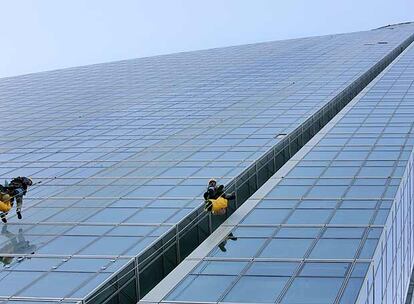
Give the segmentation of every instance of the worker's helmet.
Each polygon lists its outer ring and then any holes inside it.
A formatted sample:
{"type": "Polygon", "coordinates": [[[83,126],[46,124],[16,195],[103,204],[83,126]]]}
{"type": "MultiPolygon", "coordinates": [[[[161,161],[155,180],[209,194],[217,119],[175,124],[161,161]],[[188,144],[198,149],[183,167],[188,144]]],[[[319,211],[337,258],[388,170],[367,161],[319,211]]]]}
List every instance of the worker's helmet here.
{"type": "Polygon", "coordinates": [[[22,177],[22,179],[23,183],[27,185],[27,186],[31,186],[33,183],[31,179],[27,177],[22,177]]]}
{"type": "Polygon", "coordinates": [[[209,180],[208,185],[211,186],[215,186],[217,183],[217,181],[213,178],[209,180]]]}

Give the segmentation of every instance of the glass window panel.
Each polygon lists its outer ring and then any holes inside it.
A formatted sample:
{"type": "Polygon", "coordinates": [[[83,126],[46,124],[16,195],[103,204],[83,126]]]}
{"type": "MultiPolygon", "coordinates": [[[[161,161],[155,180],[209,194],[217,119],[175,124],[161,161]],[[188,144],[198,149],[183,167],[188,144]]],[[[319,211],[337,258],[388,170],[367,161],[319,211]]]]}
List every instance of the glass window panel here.
{"type": "Polygon", "coordinates": [[[319,233],[321,228],[315,228],[295,227],[283,227],[277,232],[276,237],[279,238],[286,238],[284,237],[291,238],[316,238],[319,233]]]}
{"type": "Polygon", "coordinates": [[[244,224],[278,224],[283,223],[286,216],[292,211],[288,209],[253,209],[250,214],[248,214],[242,222],[244,224]]]}
{"type": "Polygon", "coordinates": [[[253,262],[252,264],[246,273],[248,275],[258,275],[281,276],[288,276],[288,277],[292,276],[295,271],[298,267],[300,263],[292,262],[253,262]]]}
{"type": "Polygon", "coordinates": [[[85,297],[93,290],[111,275],[111,273],[99,273],[99,274],[93,277],[85,283],[78,289],[74,290],[73,294],[69,295],[72,297],[85,297]]]}
{"type": "Polygon", "coordinates": [[[389,214],[389,210],[381,209],[379,210],[378,210],[377,214],[373,223],[375,225],[384,225],[386,221],[389,214]]]}
{"type": "Polygon", "coordinates": [[[355,225],[362,224],[368,225],[370,222],[372,217],[373,217],[375,210],[363,210],[359,209],[357,210],[345,209],[341,209],[336,211],[330,222],[332,224],[351,224],[355,225]]]}
{"type": "Polygon", "coordinates": [[[393,167],[362,167],[361,170],[358,175],[360,176],[373,177],[386,177],[391,176],[391,174],[394,169],[393,167]]]}
{"type": "Polygon", "coordinates": [[[276,197],[277,198],[299,198],[303,197],[310,187],[308,186],[276,186],[267,196],[270,198],[276,197]]]}
{"type": "Polygon", "coordinates": [[[297,209],[291,214],[286,223],[289,224],[325,224],[329,217],[332,212],[332,210],[321,210],[323,209],[315,210],[303,210],[297,209]]]}
{"type": "Polygon", "coordinates": [[[314,186],[308,194],[307,197],[310,198],[338,198],[342,197],[345,192],[347,188],[347,186],[329,186],[323,185],[325,186],[314,186]]]}
{"type": "Polygon", "coordinates": [[[35,281],[45,273],[39,272],[17,272],[3,271],[0,275],[0,296],[4,296],[6,297],[14,295],[18,291],[24,288],[30,283],[35,281]]]}
{"type": "Polygon", "coordinates": [[[218,256],[227,257],[225,256],[234,257],[251,257],[255,256],[258,251],[265,241],[265,239],[255,239],[239,238],[235,241],[228,240],[224,245],[225,251],[218,247],[212,251],[212,256],[218,256]]]}
{"type": "Polygon", "coordinates": [[[340,152],[336,159],[339,160],[364,160],[368,154],[368,152],[366,151],[344,151],[340,152]]]}
{"type": "Polygon", "coordinates": [[[365,228],[330,228],[328,227],[324,233],[322,238],[362,238],[363,235],[365,231],[365,228]]]}
{"type": "Polygon", "coordinates": [[[272,239],[270,242],[260,255],[260,257],[287,258],[303,258],[305,254],[313,240],[309,239],[272,239]]]}
{"type": "Polygon", "coordinates": [[[371,186],[367,185],[361,186],[353,185],[349,190],[346,195],[347,198],[381,198],[384,191],[384,186],[371,186]]]}
{"type": "Polygon", "coordinates": [[[201,196],[205,192],[205,188],[204,187],[196,186],[183,186],[179,185],[177,186],[176,186],[165,194],[166,197],[196,197],[201,196]]]}
{"type": "Polygon", "coordinates": [[[80,226],[76,226],[69,230],[70,231],[65,232],[65,235],[97,235],[99,236],[104,234],[110,230],[113,229],[113,226],[103,226],[87,225],[85,225],[80,226]]]}
{"type": "Polygon", "coordinates": [[[60,265],[57,269],[60,271],[70,271],[77,272],[81,271],[88,272],[97,272],[101,270],[101,268],[109,264],[111,260],[107,259],[89,259],[71,258],[65,262],[60,265]]]}
{"type": "Polygon", "coordinates": [[[59,213],[47,219],[46,218],[46,222],[80,222],[84,220],[86,218],[90,216],[100,209],[94,208],[77,208],[71,207],[70,209],[66,209],[59,213]]]}
{"type": "Polygon", "coordinates": [[[256,208],[278,208],[282,209],[287,208],[292,208],[296,206],[299,201],[297,200],[285,200],[267,199],[265,198],[259,202],[256,208]]]}
{"type": "Polygon", "coordinates": [[[206,261],[199,264],[193,272],[195,274],[213,274],[234,275],[238,275],[248,263],[246,262],[233,262],[213,261],[206,261]]]}
{"type": "Polygon", "coordinates": [[[375,209],[376,206],[378,202],[377,200],[344,200],[340,206],[341,209],[346,209],[344,208],[353,209],[375,209]]]}
{"type": "Polygon", "coordinates": [[[140,240],[136,240],[139,242],[131,248],[127,250],[127,251],[122,254],[126,255],[130,255],[135,256],[143,250],[148,246],[154,242],[157,238],[155,237],[151,237],[147,236],[143,238],[140,238],[140,240]]]}
{"type": "Polygon", "coordinates": [[[178,222],[182,219],[186,217],[188,215],[194,210],[190,208],[184,208],[175,213],[172,217],[168,218],[168,223],[169,223],[173,224],[178,222]]]}
{"type": "Polygon", "coordinates": [[[281,303],[292,304],[312,304],[333,303],[339,291],[343,281],[343,278],[303,278],[299,277],[294,280],[292,284],[288,290],[281,303]]]}
{"type": "Polygon", "coordinates": [[[86,280],[91,278],[94,275],[90,273],[72,273],[68,272],[62,273],[57,272],[55,273],[52,272],[43,277],[32,285],[28,287],[21,291],[18,295],[26,297],[64,297],[73,291],[81,287],[86,280]]]}
{"type": "Polygon", "coordinates": [[[142,186],[126,194],[125,197],[158,197],[167,191],[173,188],[173,186],[165,185],[154,185],[152,186],[142,186]]]}
{"type": "Polygon", "coordinates": [[[28,259],[25,259],[21,260],[17,263],[12,266],[11,269],[15,270],[24,271],[47,271],[55,267],[56,267],[62,263],[62,259],[60,258],[32,258],[28,259]]]}
{"type": "Polygon", "coordinates": [[[261,227],[239,227],[234,230],[233,234],[239,237],[267,237],[271,236],[274,232],[275,228],[261,227]]]}
{"type": "Polygon", "coordinates": [[[332,167],[328,167],[322,176],[325,177],[351,177],[355,176],[358,171],[360,167],[353,167],[349,166],[345,167],[331,166],[332,167]]]}
{"type": "Polygon", "coordinates": [[[146,208],[148,209],[143,209],[135,215],[130,218],[124,222],[131,223],[162,223],[164,222],[175,213],[179,210],[177,209],[172,209],[150,208],[152,209],[146,208]]]}
{"type": "Polygon", "coordinates": [[[352,259],[354,258],[359,245],[360,241],[359,239],[320,239],[310,254],[310,258],[331,259],[352,259]]]}
{"type": "Polygon", "coordinates": [[[38,250],[37,253],[48,254],[63,254],[67,255],[70,254],[74,254],[87,245],[97,238],[94,237],[82,236],[60,236],[59,238],[55,239],[48,244],[38,250]]]}
{"type": "Polygon", "coordinates": [[[383,229],[381,228],[371,228],[368,235],[368,238],[379,238],[381,236],[383,229]]]}
{"type": "Polygon", "coordinates": [[[378,242],[378,239],[367,239],[363,247],[359,257],[361,259],[367,258],[372,258],[378,242]]]}
{"type": "Polygon", "coordinates": [[[81,251],[80,254],[99,255],[120,255],[124,252],[130,247],[131,247],[141,239],[140,237],[136,237],[132,238],[130,237],[114,237],[109,236],[105,237],[102,237],[98,240],[90,245],[86,248],[81,251]]]}
{"type": "Polygon", "coordinates": [[[352,179],[346,178],[334,178],[336,179],[328,178],[322,178],[316,181],[316,185],[321,186],[347,186],[351,184],[352,183],[352,179]]]}
{"type": "Polygon", "coordinates": [[[331,209],[335,208],[338,202],[334,200],[316,200],[306,199],[302,201],[298,207],[298,208],[305,209],[316,209],[314,208],[323,209],[331,209]]]}
{"type": "Polygon", "coordinates": [[[303,158],[306,160],[332,160],[336,156],[337,152],[338,151],[311,151],[303,158]]]}
{"type": "Polygon", "coordinates": [[[128,225],[129,226],[118,226],[108,233],[108,235],[119,236],[145,236],[157,229],[155,226],[140,226],[136,225],[132,226],[128,225]]]}
{"type": "Polygon", "coordinates": [[[167,300],[196,302],[203,301],[207,301],[216,302],[222,294],[229,286],[235,278],[234,276],[206,276],[202,275],[200,276],[190,275],[182,281],[167,297],[167,300]]]}
{"type": "MultiPolygon", "coordinates": [[[[200,169],[197,167],[174,167],[172,168],[171,168],[162,173],[160,176],[171,177],[188,177],[192,175],[194,173],[200,169]]],[[[216,176],[218,175],[213,175],[216,176]]]]}
{"type": "Polygon", "coordinates": [[[224,301],[234,302],[243,303],[241,302],[261,303],[265,303],[274,302],[287,282],[288,278],[284,277],[263,277],[247,276],[241,278],[229,292],[224,299],[224,301]]]}
{"type": "Polygon", "coordinates": [[[310,186],[314,184],[314,179],[312,178],[287,178],[289,177],[282,179],[278,184],[278,186],[310,186]]]}
{"type": "Polygon", "coordinates": [[[96,222],[107,223],[122,222],[122,221],[136,213],[137,209],[135,208],[105,208],[86,220],[86,222],[96,222]]]}
{"type": "Polygon", "coordinates": [[[369,263],[356,263],[354,266],[351,276],[354,277],[364,278],[367,272],[369,267],[369,263]]]}
{"type": "Polygon", "coordinates": [[[299,276],[322,277],[345,277],[346,274],[349,267],[350,263],[305,263],[305,264],[300,273],[299,276]]]}
{"type": "Polygon", "coordinates": [[[342,304],[355,303],[356,300],[363,283],[363,279],[361,278],[350,278],[339,303],[342,304]]]}
{"type": "Polygon", "coordinates": [[[323,167],[302,167],[298,166],[294,168],[288,173],[289,178],[290,177],[317,177],[326,169],[323,167]]]}

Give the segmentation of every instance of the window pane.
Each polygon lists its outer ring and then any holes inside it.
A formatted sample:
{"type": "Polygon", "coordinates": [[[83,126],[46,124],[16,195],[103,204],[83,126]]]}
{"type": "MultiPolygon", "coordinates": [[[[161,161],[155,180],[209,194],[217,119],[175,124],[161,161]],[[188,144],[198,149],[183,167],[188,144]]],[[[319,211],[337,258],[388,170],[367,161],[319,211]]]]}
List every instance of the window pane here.
{"type": "Polygon", "coordinates": [[[349,209],[351,210],[344,209],[340,209],[342,210],[337,210],[333,217],[332,218],[330,223],[333,224],[352,224],[356,225],[361,224],[369,224],[374,213],[374,210],[360,210],[362,209],[355,210],[349,209]]]}
{"type": "Polygon", "coordinates": [[[355,303],[356,300],[359,292],[361,288],[363,282],[363,278],[350,278],[348,283],[343,294],[339,303],[342,304],[355,303]]]}
{"type": "Polygon", "coordinates": [[[326,277],[345,277],[345,275],[349,267],[349,263],[305,263],[304,267],[303,268],[300,273],[300,276],[305,276],[326,277]]]}
{"type": "Polygon", "coordinates": [[[196,268],[193,272],[193,273],[198,274],[209,274],[238,275],[242,270],[248,263],[246,262],[230,262],[214,261],[211,261],[207,262],[203,262],[199,265],[196,268]]]}
{"type": "Polygon", "coordinates": [[[353,259],[358,248],[360,241],[359,239],[320,239],[312,251],[310,255],[311,258],[332,259],[353,259]]]}
{"type": "Polygon", "coordinates": [[[18,296],[33,297],[64,297],[73,291],[81,287],[83,282],[89,278],[90,278],[95,274],[89,273],[72,273],[66,272],[62,273],[59,272],[55,273],[50,273],[43,277],[38,281],[21,292],[18,296]]]}
{"type": "Polygon", "coordinates": [[[303,278],[297,277],[293,282],[282,301],[282,303],[291,304],[320,304],[333,303],[337,295],[342,284],[343,278],[303,278]]]}
{"type": "Polygon", "coordinates": [[[247,276],[241,278],[235,285],[227,295],[224,299],[224,301],[235,302],[240,302],[263,303],[274,302],[286,283],[288,279],[287,277],[263,277],[247,276]]]}
{"type": "Polygon", "coordinates": [[[260,247],[262,246],[265,240],[263,239],[249,239],[239,238],[235,241],[229,240],[224,244],[225,251],[224,252],[221,245],[219,248],[214,249],[212,256],[221,256],[226,257],[224,256],[237,257],[251,257],[255,256],[260,247]]]}
{"type": "Polygon", "coordinates": [[[299,209],[294,211],[292,215],[288,218],[287,223],[288,224],[323,224],[328,220],[329,216],[332,212],[332,210],[303,210],[299,209]]]}
{"type": "Polygon", "coordinates": [[[209,301],[213,302],[217,301],[223,292],[227,289],[230,284],[235,278],[234,276],[200,276],[190,275],[175,288],[172,293],[167,296],[167,300],[184,301],[209,301]]]}
{"type": "Polygon", "coordinates": [[[273,239],[264,250],[259,257],[289,258],[302,258],[308,249],[313,240],[309,239],[273,239]]]}
{"type": "Polygon", "coordinates": [[[297,268],[299,265],[299,263],[291,262],[253,262],[253,263],[246,273],[248,275],[263,275],[284,276],[291,276],[297,268]]]}
{"type": "Polygon", "coordinates": [[[292,210],[284,209],[255,209],[243,220],[242,224],[279,224],[283,222],[286,217],[291,211],[292,210]]]}

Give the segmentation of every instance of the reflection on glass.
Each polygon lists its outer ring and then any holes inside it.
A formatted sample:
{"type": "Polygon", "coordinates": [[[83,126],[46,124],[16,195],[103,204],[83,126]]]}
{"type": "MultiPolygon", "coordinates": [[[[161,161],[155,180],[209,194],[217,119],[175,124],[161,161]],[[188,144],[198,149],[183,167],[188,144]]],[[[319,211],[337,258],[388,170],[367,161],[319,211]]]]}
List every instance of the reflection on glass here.
{"type": "MultiPolygon", "coordinates": [[[[6,244],[0,249],[0,254],[20,254],[25,255],[30,254],[34,254],[37,248],[37,246],[33,244],[26,240],[23,234],[23,230],[20,228],[18,232],[17,236],[13,233],[7,230],[7,225],[4,225],[1,230],[1,235],[6,237],[8,240],[6,244]]],[[[5,266],[9,266],[14,260],[15,256],[0,256],[0,262],[5,266]]],[[[16,260],[19,263],[26,259],[31,259],[27,256],[18,256],[16,260]]]]}

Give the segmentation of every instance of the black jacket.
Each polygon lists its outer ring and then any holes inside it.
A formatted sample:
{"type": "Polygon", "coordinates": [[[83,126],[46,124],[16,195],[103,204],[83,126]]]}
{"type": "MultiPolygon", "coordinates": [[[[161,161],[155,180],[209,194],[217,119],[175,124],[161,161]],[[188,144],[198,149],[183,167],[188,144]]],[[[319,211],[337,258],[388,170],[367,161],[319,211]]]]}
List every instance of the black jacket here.
{"type": "Polygon", "coordinates": [[[207,191],[204,194],[204,198],[205,200],[212,199],[216,199],[220,197],[220,196],[226,199],[231,200],[235,198],[235,194],[234,193],[228,194],[224,193],[224,185],[220,185],[217,187],[208,187],[207,191]]]}
{"type": "Polygon", "coordinates": [[[12,179],[8,186],[8,188],[13,194],[14,195],[15,195],[20,192],[15,190],[19,189],[23,190],[23,195],[26,195],[28,187],[28,185],[24,177],[18,177],[13,179],[12,179]]]}

